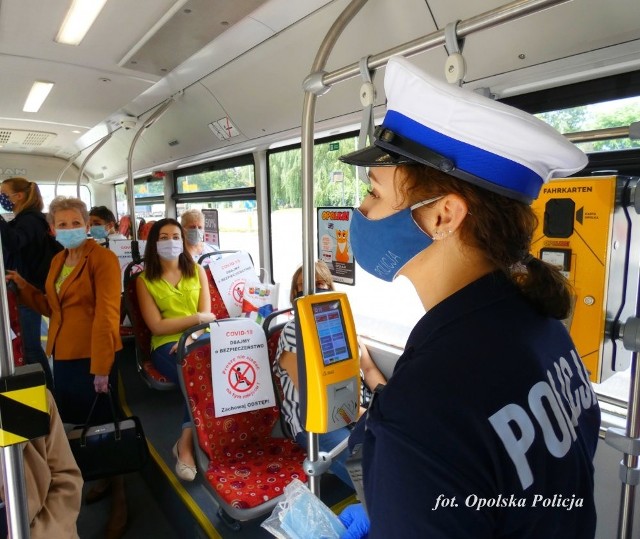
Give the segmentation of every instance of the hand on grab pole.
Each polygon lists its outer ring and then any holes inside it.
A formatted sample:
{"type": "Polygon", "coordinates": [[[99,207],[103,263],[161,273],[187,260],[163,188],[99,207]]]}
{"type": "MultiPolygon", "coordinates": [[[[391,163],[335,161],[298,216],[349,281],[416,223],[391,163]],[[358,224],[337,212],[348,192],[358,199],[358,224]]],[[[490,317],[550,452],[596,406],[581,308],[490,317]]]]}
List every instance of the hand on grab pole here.
{"type": "Polygon", "coordinates": [[[370,522],[362,504],[354,504],[345,508],[338,517],[347,530],[341,537],[341,539],[367,539],[370,526],[370,522]]]}
{"type": "Polygon", "coordinates": [[[5,282],[13,281],[16,285],[19,290],[24,289],[28,282],[14,270],[6,270],[5,282]]]}

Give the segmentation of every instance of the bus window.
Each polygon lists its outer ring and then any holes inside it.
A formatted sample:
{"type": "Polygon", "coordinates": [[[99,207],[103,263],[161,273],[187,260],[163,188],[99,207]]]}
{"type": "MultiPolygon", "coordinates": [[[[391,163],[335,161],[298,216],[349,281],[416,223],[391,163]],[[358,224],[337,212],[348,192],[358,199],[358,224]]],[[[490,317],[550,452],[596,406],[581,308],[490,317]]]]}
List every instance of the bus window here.
{"type": "Polygon", "coordinates": [[[128,213],[127,201],[125,183],[115,184],[116,208],[116,216],[118,219],[124,215],[128,213]]]}
{"type": "Polygon", "coordinates": [[[221,250],[242,250],[250,253],[257,271],[260,263],[257,210],[255,184],[255,169],[252,156],[249,154],[226,160],[209,163],[176,171],[176,209],[178,218],[188,209],[216,209],[218,213],[219,241],[221,250]]]}
{"type": "Polygon", "coordinates": [[[200,193],[210,191],[218,191],[248,188],[255,188],[254,168],[253,163],[222,168],[218,168],[215,163],[204,169],[196,169],[191,173],[184,171],[180,171],[177,175],[177,193],[181,194],[196,193],[200,193]]]}
{"type": "MultiPolygon", "coordinates": [[[[137,180],[134,185],[135,214],[138,221],[142,219],[146,221],[162,219],[166,215],[164,199],[164,180],[137,180]]],[[[128,202],[126,194],[125,183],[115,185],[117,212],[116,218],[119,218],[129,213],[128,206],[128,202]]]]}
{"type": "Polygon", "coordinates": [[[177,204],[177,210],[178,220],[187,209],[216,209],[218,214],[220,250],[242,250],[250,253],[257,271],[260,258],[259,253],[258,220],[255,200],[232,200],[234,201],[181,203],[177,204]]]}
{"type": "MultiPolygon", "coordinates": [[[[56,194],[55,186],[52,184],[45,184],[37,182],[42,196],[44,204],[44,211],[47,212],[49,205],[55,196],[78,197],[78,192],[77,185],[58,185],[56,194]]],[[[92,199],[90,189],[85,185],[80,185],[80,198],[84,201],[88,208],[90,208],[92,204],[92,199]]]]}
{"type": "MultiPolygon", "coordinates": [[[[640,118],[640,96],[614,100],[542,113],[535,115],[551,125],[562,133],[571,133],[619,127],[626,127],[640,118]]],[[[599,152],[640,148],[640,140],[627,138],[605,140],[592,142],[580,142],[576,145],[586,153],[599,152]]]]}
{"type": "MultiPolygon", "coordinates": [[[[271,210],[271,236],[273,255],[273,269],[274,279],[279,282],[286,282],[302,261],[301,236],[291,236],[292,230],[301,230],[302,224],[301,179],[301,148],[297,146],[271,151],[268,155],[269,183],[271,210]]],[[[351,137],[338,140],[316,143],[314,153],[314,207],[326,206],[333,207],[358,205],[366,193],[366,186],[356,181],[353,168],[338,161],[339,155],[355,150],[355,137],[351,137]]]]}

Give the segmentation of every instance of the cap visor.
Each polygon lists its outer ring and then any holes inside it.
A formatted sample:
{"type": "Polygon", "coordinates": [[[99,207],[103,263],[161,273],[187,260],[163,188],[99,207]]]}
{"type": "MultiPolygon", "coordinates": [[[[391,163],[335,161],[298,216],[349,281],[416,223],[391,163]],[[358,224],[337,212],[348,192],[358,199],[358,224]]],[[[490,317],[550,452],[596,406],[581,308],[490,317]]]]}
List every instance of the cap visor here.
{"type": "Polygon", "coordinates": [[[415,163],[415,161],[399,154],[391,154],[378,146],[373,145],[366,148],[349,153],[339,157],[340,161],[357,166],[365,167],[388,166],[395,166],[403,164],[408,164],[415,163]]]}

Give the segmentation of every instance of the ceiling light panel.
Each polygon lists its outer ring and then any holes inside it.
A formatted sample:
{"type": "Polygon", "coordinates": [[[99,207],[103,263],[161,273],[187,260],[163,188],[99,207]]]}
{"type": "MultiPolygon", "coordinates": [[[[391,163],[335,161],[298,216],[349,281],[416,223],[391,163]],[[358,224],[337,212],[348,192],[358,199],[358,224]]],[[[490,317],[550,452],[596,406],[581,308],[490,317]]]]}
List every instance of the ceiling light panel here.
{"type": "Polygon", "coordinates": [[[52,82],[36,81],[33,85],[25,102],[23,109],[24,112],[38,112],[54,85],[52,82]]]}
{"type": "Polygon", "coordinates": [[[55,41],[59,43],[71,45],[77,45],[81,42],[92,25],[104,6],[107,0],[73,0],[70,8],[66,15],[64,20],[56,37],[55,41]]]}

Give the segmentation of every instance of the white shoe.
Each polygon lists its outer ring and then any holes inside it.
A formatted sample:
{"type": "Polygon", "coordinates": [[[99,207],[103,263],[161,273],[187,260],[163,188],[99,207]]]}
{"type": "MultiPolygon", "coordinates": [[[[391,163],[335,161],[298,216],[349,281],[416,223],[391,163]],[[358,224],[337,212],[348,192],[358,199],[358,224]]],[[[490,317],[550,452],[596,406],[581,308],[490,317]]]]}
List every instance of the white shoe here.
{"type": "Polygon", "coordinates": [[[186,464],[179,459],[178,446],[178,442],[173,446],[172,452],[176,460],[175,471],[178,478],[185,481],[192,481],[196,478],[197,471],[196,467],[186,464]]]}

